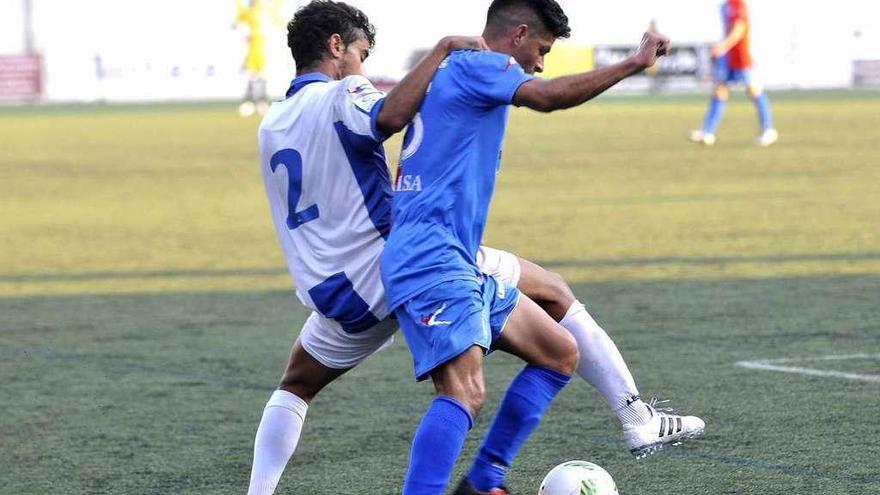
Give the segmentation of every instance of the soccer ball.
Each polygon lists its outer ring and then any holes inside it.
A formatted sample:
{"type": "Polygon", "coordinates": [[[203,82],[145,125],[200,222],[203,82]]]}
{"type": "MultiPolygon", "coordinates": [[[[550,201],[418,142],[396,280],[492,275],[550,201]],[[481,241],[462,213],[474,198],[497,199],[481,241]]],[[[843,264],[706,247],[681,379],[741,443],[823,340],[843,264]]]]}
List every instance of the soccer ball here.
{"type": "Polygon", "coordinates": [[[610,474],[598,465],[584,461],[575,460],[566,462],[555,467],[547,474],[541,484],[538,495],[612,495],[619,494],[616,485],[610,474]]]}

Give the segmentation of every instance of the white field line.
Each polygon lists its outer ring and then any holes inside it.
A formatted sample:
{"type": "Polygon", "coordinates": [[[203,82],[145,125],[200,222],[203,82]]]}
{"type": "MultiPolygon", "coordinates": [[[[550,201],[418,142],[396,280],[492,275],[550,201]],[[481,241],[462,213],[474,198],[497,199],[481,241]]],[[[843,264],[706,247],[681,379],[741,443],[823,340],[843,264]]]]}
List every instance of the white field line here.
{"type": "Polygon", "coordinates": [[[799,366],[784,365],[784,363],[795,363],[829,361],[839,361],[859,359],[871,359],[880,360],[880,354],[853,354],[849,355],[834,355],[814,357],[776,359],[748,361],[739,361],[734,364],[743,368],[801,374],[805,375],[827,377],[842,378],[852,380],[880,383],[880,375],[848,373],[840,371],[808,368],[799,366]]]}

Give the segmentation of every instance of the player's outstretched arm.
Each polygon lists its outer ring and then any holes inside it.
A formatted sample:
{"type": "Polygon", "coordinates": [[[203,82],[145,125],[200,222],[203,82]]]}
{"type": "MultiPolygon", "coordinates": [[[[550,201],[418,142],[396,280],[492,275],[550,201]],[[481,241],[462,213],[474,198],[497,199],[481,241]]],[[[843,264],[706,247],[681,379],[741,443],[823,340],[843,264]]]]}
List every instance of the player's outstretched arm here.
{"type": "Polygon", "coordinates": [[[451,51],[460,50],[487,50],[488,47],[482,37],[450,36],[440,40],[426,57],[421,60],[391,91],[385,99],[384,105],[376,119],[376,124],[379,129],[389,134],[393,134],[402,130],[412,120],[419,109],[429,85],[438,67],[451,51]]]}
{"type": "Polygon", "coordinates": [[[635,54],[624,60],[611,66],[579,74],[559,77],[550,80],[534,79],[521,85],[515,94],[513,102],[517,106],[522,106],[543,112],[548,112],[577,106],[599,95],[622,80],[640,72],[656,63],[657,59],[668,52],[670,41],[667,37],[656,33],[645,33],[638,49],[635,54]]]}

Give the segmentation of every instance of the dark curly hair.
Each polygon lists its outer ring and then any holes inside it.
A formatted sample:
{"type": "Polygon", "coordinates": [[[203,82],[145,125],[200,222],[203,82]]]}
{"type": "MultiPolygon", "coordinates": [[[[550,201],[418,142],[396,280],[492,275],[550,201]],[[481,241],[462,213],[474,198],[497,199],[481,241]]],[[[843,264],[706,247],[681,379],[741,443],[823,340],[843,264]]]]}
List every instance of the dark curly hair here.
{"type": "Polygon", "coordinates": [[[534,21],[540,22],[544,31],[550,33],[556,38],[569,38],[571,31],[568,22],[568,18],[559,4],[554,0],[494,0],[488,9],[486,28],[487,32],[493,34],[501,34],[508,29],[520,24],[534,25],[534,21]]]}
{"type": "Polygon", "coordinates": [[[375,44],[376,30],[367,17],[361,10],[347,4],[330,0],[314,0],[299,9],[287,26],[288,36],[288,44],[298,70],[309,68],[319,62],[328,50],[327,39],[334,34],[340,35],[346,46],[361,37],[365,37],[371,49],[375,44]]]}

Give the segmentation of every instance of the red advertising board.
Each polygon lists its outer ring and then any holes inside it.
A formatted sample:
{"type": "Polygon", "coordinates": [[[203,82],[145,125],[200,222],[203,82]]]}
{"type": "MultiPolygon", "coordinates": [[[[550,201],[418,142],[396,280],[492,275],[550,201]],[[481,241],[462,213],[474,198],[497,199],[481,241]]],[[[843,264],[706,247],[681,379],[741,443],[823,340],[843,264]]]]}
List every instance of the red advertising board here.
{"type": "Polygon", "coordinates": [[[39,99],[42,94],[42,63],[39,55],[0,55],[0,101],[11,101],[34,100],[39,99]]]}

